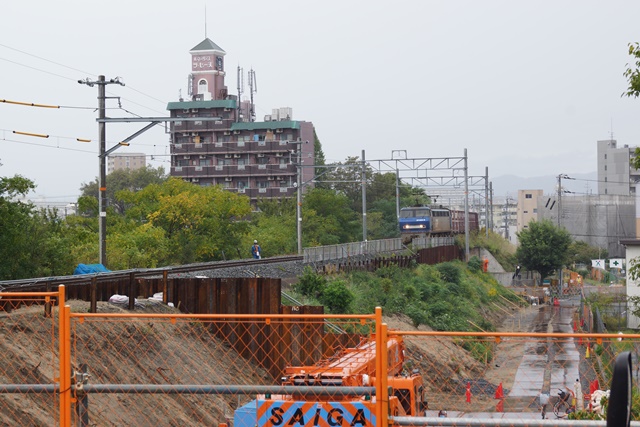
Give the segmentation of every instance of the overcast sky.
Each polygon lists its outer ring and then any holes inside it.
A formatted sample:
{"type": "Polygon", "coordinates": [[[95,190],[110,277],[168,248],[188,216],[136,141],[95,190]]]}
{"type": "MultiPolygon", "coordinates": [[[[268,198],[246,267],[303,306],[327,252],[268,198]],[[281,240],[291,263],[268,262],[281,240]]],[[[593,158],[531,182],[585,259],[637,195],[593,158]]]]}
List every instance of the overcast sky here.
{"type": "MultiPolygon", "coordinates": [[[[3,2],[0,32],[0,99],[84,108],[45,109],[0,103],[0,176],[22,175],[36,181],[38,194],[61,203],[77,199],[80,186],[98,176],[97,88],[78,84],[77,79],[119,76],[127,86],[108,85],[107,95],[121,98],[107,100],[108,117],[143,116],[167,116],[166,103],[186,95],[187,77],[191,70],[189,50],[202,41],[206,35],[226,51],[227,87],[236,93],[236,66],[255,69],[258,85],[255,99],[259,121],[275,107],[292,107],[294,119],[313,121],[328,162],[342,161],[365,150],[367,159],[390,159],[394,150],[405,150],[409,158],[461,157],[468,149],[470,175],[482,175],[488,166],[490,179],[506,175],[525,177],[592,172],[596,171],[596,141],[614,136],[619,144],[640,145],[640,100],[620,97],[627,85],[623,73],[629,61],[628,43],[639,40],[640,1],[429,1],[296,1],[112,0],[108,2],[25,0],[3,2]],[[15,135],[14,130],[51,135],[46,139],[15,135]],[[90,143],[78,143],[75,138],[92,139],[90,143]]],[[[146,152],[149,166],[169,168],[169,137],[159,125],[117,152],[146,152]]],[[[144,125],[108,124],[107,131],[108,149],[144,125]]]]}

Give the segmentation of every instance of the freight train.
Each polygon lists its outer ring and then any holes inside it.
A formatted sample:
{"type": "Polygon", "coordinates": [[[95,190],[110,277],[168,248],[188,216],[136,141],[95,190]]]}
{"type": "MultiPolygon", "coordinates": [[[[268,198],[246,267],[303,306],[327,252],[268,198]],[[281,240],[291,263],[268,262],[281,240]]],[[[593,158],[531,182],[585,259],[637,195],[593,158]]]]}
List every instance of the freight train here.
{"type": "MultiPolygon", "coordinates": [[[[420,237],[424,237],[433,235],[442,236],[465,233],[465,212],[460,210],[452,210],[441,206],[437,207],[425,206],[416,206],[414,207],[405,207],[400,210],[399,225],[402,238],[405,244],[411,242],[413,238],[420,237]]],[[[478,214],[475,212],[468,212],[469,231],[475,231],[479,230],[478,214]]]]}

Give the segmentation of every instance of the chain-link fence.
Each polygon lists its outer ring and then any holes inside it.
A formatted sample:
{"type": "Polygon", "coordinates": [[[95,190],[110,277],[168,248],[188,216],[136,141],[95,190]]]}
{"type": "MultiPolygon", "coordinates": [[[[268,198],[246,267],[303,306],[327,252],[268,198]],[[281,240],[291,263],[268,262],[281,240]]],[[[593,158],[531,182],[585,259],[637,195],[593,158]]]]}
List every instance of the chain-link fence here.
{"type": "Polygon", "coordinates": [[[51,425],[58,419],[60,364],[58,357],[60,351],[58,336],[60,318],[57,308],[60,294],[56,292],[50,293],[24,293],[0,294],[0,426],[28,425],[32,426],[51,425]]]}
{"type": "Polygon", "coordinates": [[[590,398],[605,393],[611,380],[611,366],[617,354],[629,350],[634,353],[640,335],[582,334],[576,311],[564,307],[530,308],[541,326],[530,332],[448,332],[388,330],[380,310],[370,315],[299,314],[291,307],[288,314],[261,314],[187,315],[161,303],[132,311],[104,303],[97,314],[88,313],[88,302],[68,301],[59,311],[55,303],[65,298],[50,295],[29,297],[12,294],[11,304],[2,298],[0,347],[4,355],[0,370],[0,425],[123,426],[195,426],[229,424],[236,426],[384,426],[389,421],[402,425],[561,425],[574,412],[593,418],[602,404],[590,398]],[[569,397],[561,400],[560,389],[569,397]]]}

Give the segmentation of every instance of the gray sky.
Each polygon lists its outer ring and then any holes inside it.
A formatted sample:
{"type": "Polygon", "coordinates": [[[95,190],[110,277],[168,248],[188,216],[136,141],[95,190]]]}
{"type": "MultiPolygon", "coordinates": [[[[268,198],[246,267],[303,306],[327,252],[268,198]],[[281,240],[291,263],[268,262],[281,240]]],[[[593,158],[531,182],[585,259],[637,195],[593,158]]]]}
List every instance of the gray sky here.
{"type": "MultiPolygon", "coordinates": [[[[107,116],[167,116],[166,103],[186,94],[186,83],[191,67],[189,50],[205,38],[205,2],[208,37],[226,51],[227,86],[232,94],[236,92],[236,66],[255,69],[258,83],[256,98],[258,121],[277,107],[292,107],[294,119],[313,121],[329,163],[366,152],[367,159],[389,159],[393,150],[406,150],[409,157],[459,157],[468,149],[470,175],[482,175],[488,166],[490,178],[511,175],[523,177],[592,172],[596,170],[596,140],[609,138],[611,129],[619,144],[640,144],[640,100],[620,97],[627,84],[622,74],[629,60],[627,43],[640,40],[637,19],[640,13],[639,1],[380,1],[218,1],[114,0],[107,2],[26,0],[3,3],[0,31],[0,99],[75,107],[51,110],[0,103],[0,176],[23,175],[37,182],[37,193],[57,202],[76,200],[80,185],[91,181],[98,175],[96,107],[97,88],[78,84],[77,79],[120,76],[127,86],[107,86],[107,96],[121,96],[121,111],[116,100],[107,100],[107,116]],[[13,130],[52,135],[47,139],[14,135],[13,130]],[[75,142],[75,138],[92,139],[90,143],[75,142]]],[[[117,152],[147,152],[149,165],[169,167],[168,135],[158,126],[117,152]]],[[[107,128],[108,148],[144,125],[109,124],[107,128]]]]}

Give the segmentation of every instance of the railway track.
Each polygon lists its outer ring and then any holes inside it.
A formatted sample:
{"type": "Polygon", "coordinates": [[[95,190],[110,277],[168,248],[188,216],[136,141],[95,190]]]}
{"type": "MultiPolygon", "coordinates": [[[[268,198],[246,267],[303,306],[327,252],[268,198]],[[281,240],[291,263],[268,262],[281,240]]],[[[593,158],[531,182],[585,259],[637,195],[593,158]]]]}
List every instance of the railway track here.
{"type": "Polygon", "coordinates": [[[91,280],[96,279],[98,283],[133,277],[138,278],[147,278],[166,274],[170,277],[173,275],[203,271],[237,267],[253,266],[269,264],[273,264],[303,260],[303,256],[293,255],[258,259],[249,259],[225,261],[219,261],[203,263],[199,263],[150,269],[136,269],[79,275],[47,277],[36,278],[7,281],[0,281],[0,291],[23,291],[35,286],[40,287],[44,284],[54,286],[62,284],[67,285],[86,283],[91,280]]]}

